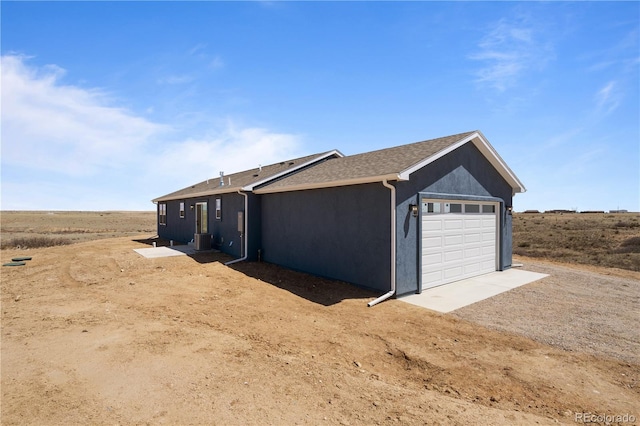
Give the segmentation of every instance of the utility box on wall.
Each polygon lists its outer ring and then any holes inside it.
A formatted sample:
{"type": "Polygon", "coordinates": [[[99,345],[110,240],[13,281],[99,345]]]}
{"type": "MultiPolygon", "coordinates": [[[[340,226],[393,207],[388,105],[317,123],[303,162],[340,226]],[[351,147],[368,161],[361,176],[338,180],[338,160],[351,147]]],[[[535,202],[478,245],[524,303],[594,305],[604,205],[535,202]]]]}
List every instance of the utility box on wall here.
{"type": "Polygon", "coordinates": [[[238,213],[238,219],[237,230],[242,234],[244,231],[244,212],[240,211],[238,213]]]}

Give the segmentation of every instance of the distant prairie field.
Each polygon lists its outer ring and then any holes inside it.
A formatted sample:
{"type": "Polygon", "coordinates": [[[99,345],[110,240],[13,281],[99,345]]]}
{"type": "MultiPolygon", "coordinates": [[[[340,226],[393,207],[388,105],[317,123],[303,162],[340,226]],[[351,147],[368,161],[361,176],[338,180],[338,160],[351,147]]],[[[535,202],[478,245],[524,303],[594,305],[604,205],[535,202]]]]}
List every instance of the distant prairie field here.
{"type": "Polygon", "coordinates": [[[562,262],[575,263],[640,271],[640,213],[568,213],[558,214],[536,213],[519,213],[513,215],[513,253],[517,255],[542,258],[562,262]]]}
{"type": "MultiPolygon", "coordinates": [[[[560,262],[573,263],[640,271],[640,214],[634,213],[607,214],[603,213],[548,214],[544,213],[513,213],[513,251],[515,255],[548,259],[560,262]]],[[[3,211],[0,217],[1,244],[3,249],[20,247],[27,248],[69,244],[98,239],[127,236],[156,234],[156,215],[154,211],[136,212],[113,211],[109,212],[87,212],[3,211]]]]}
{"type": "Polygon", "coordinates": [[[44,211],[3,211],[0,216],[0,223],[1,245],[3,249],[10,248],[33,248],[46,246],[63,245],[98,239],[156,233],[156,216],[154,211],[141,211],[126,212],[122,211],[102,212],[44,211]]]}

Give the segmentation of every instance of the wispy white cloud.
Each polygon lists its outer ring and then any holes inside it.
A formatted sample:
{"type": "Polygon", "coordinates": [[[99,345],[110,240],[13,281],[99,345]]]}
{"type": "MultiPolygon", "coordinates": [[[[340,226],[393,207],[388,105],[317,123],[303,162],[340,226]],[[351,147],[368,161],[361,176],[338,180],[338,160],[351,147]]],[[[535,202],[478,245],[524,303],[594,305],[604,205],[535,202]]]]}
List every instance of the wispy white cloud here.
{"type": "Polygon", "coordinates": [[[210,68],[216,70],[214,69],[219,69],[224,67],[225,66],[225,62],[223,60],[220,56],[216,56],[210,61],[209,66],[210,68]]]}
{"type": "Polygon", "coordinates": [[[523,74],[535,69],[541,69],[554,56],[550,44],[541,41],[536,27],[523,17],[514,20],[503,19],[492,25],[485,36],[478,43],[476,52],[470,55],[470,59],[481,62],[483,65],[476,72],[477,82],[502,92],[516,85],[523,74]]]}
{"type": "Polygon", "coordinates": [[[164,126],[143,119],[122,108],[112,105],[108,94],[98,89],[86,89],[61,83],[65,71],[55,65],[37,69],[29,67],[25,62],[26,58],[18,56],[3,56],[0,64],[2,81],[2,162],[22,167],[33,168],[77,176],[91,174],[104,167],[116,167],[136,153],[153,137],[164,130],[164,126]]]}
{"type": "Polygon", "coordinates": [[[157,81],[157,83],[163,85],[163,84],[174,85],[187,84],[192,82],[196,79],[193,75],[187,74],[181,75],[172,75],[160,78],[157,81]]]}
{"type": "Polygon", "coordinates": [[[215,176],[220,170],[230,173],[299,156],[300,136],[237,124],[233,119],[226,119],[215,128],[183,130],[175,123],[161,123],[153,122],[115,104],[111,95],[104,90],[90,89],[63,83],[64,70],[56,66],[30,67],[28,58],[14,55],[1,57],[2,99],[2,208],[69,209],[97,209],[150,208],[150,199],[200,180],[215,176]],[[191,137],[189,131],[205,136],[191,137]]]}
{"type": "Polygon", "coordinates": [[[597,107],[598,112],[606,115],[611,113],[617,109],[620,104],[622,95],[618,89],[618,85],[616,81],[611,81],[606,84],[597,92],[595,96],[597,107]]]}

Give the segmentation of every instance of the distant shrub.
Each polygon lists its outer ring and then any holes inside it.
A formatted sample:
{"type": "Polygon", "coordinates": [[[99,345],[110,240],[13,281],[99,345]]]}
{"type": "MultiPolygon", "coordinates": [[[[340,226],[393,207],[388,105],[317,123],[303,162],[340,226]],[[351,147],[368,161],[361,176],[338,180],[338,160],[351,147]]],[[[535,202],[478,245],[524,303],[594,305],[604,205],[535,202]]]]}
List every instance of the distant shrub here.
{"type": "Polygon", "coordinates": [[[2,241],[0,248],[5,249],[17,248],[18,249],[27,249],[58,246],[71,244],[73,242],[67,238],[59,238],[61,237],[52,238],[41,236],[31,236],[29,237],[17,237],[7,241],[2,241]]]}
{"type": "Polygon", "coordinates": [[[633,228],[640,227],[640,223],[634,220],[635,221],[629,222],[620,221],[613,225],[616,228],[633,228]]]}
{"type": "Polygon", "coordinates": [[[613,252],[618,253],[640,253],[640,236],[635,236],[637,237],[632,237],[628,238],[621,243],[619,248],[618,248],[613,252]]]}

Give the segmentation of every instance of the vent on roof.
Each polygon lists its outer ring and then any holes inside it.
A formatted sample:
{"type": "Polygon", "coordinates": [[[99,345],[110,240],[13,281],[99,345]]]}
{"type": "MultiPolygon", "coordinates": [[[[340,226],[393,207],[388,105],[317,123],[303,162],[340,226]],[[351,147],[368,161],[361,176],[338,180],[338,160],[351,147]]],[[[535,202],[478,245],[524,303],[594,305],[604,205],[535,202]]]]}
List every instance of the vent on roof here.
{"type": "Polygon", "coordinates": [[[293,165],[294,163],[292,160],[290,163],[289,161],[289,166],[293,165]]]}
{"type": "Polygon", "coordinates": [[[260,174],[257,173],[253,174],[253,177],[258,177],[259,175],[260,174]]]}
{"type": "Polygon", "coordinates": [[[224,173],[222,170],[220,173],[220,186],[224,186],[224,173]]]}

